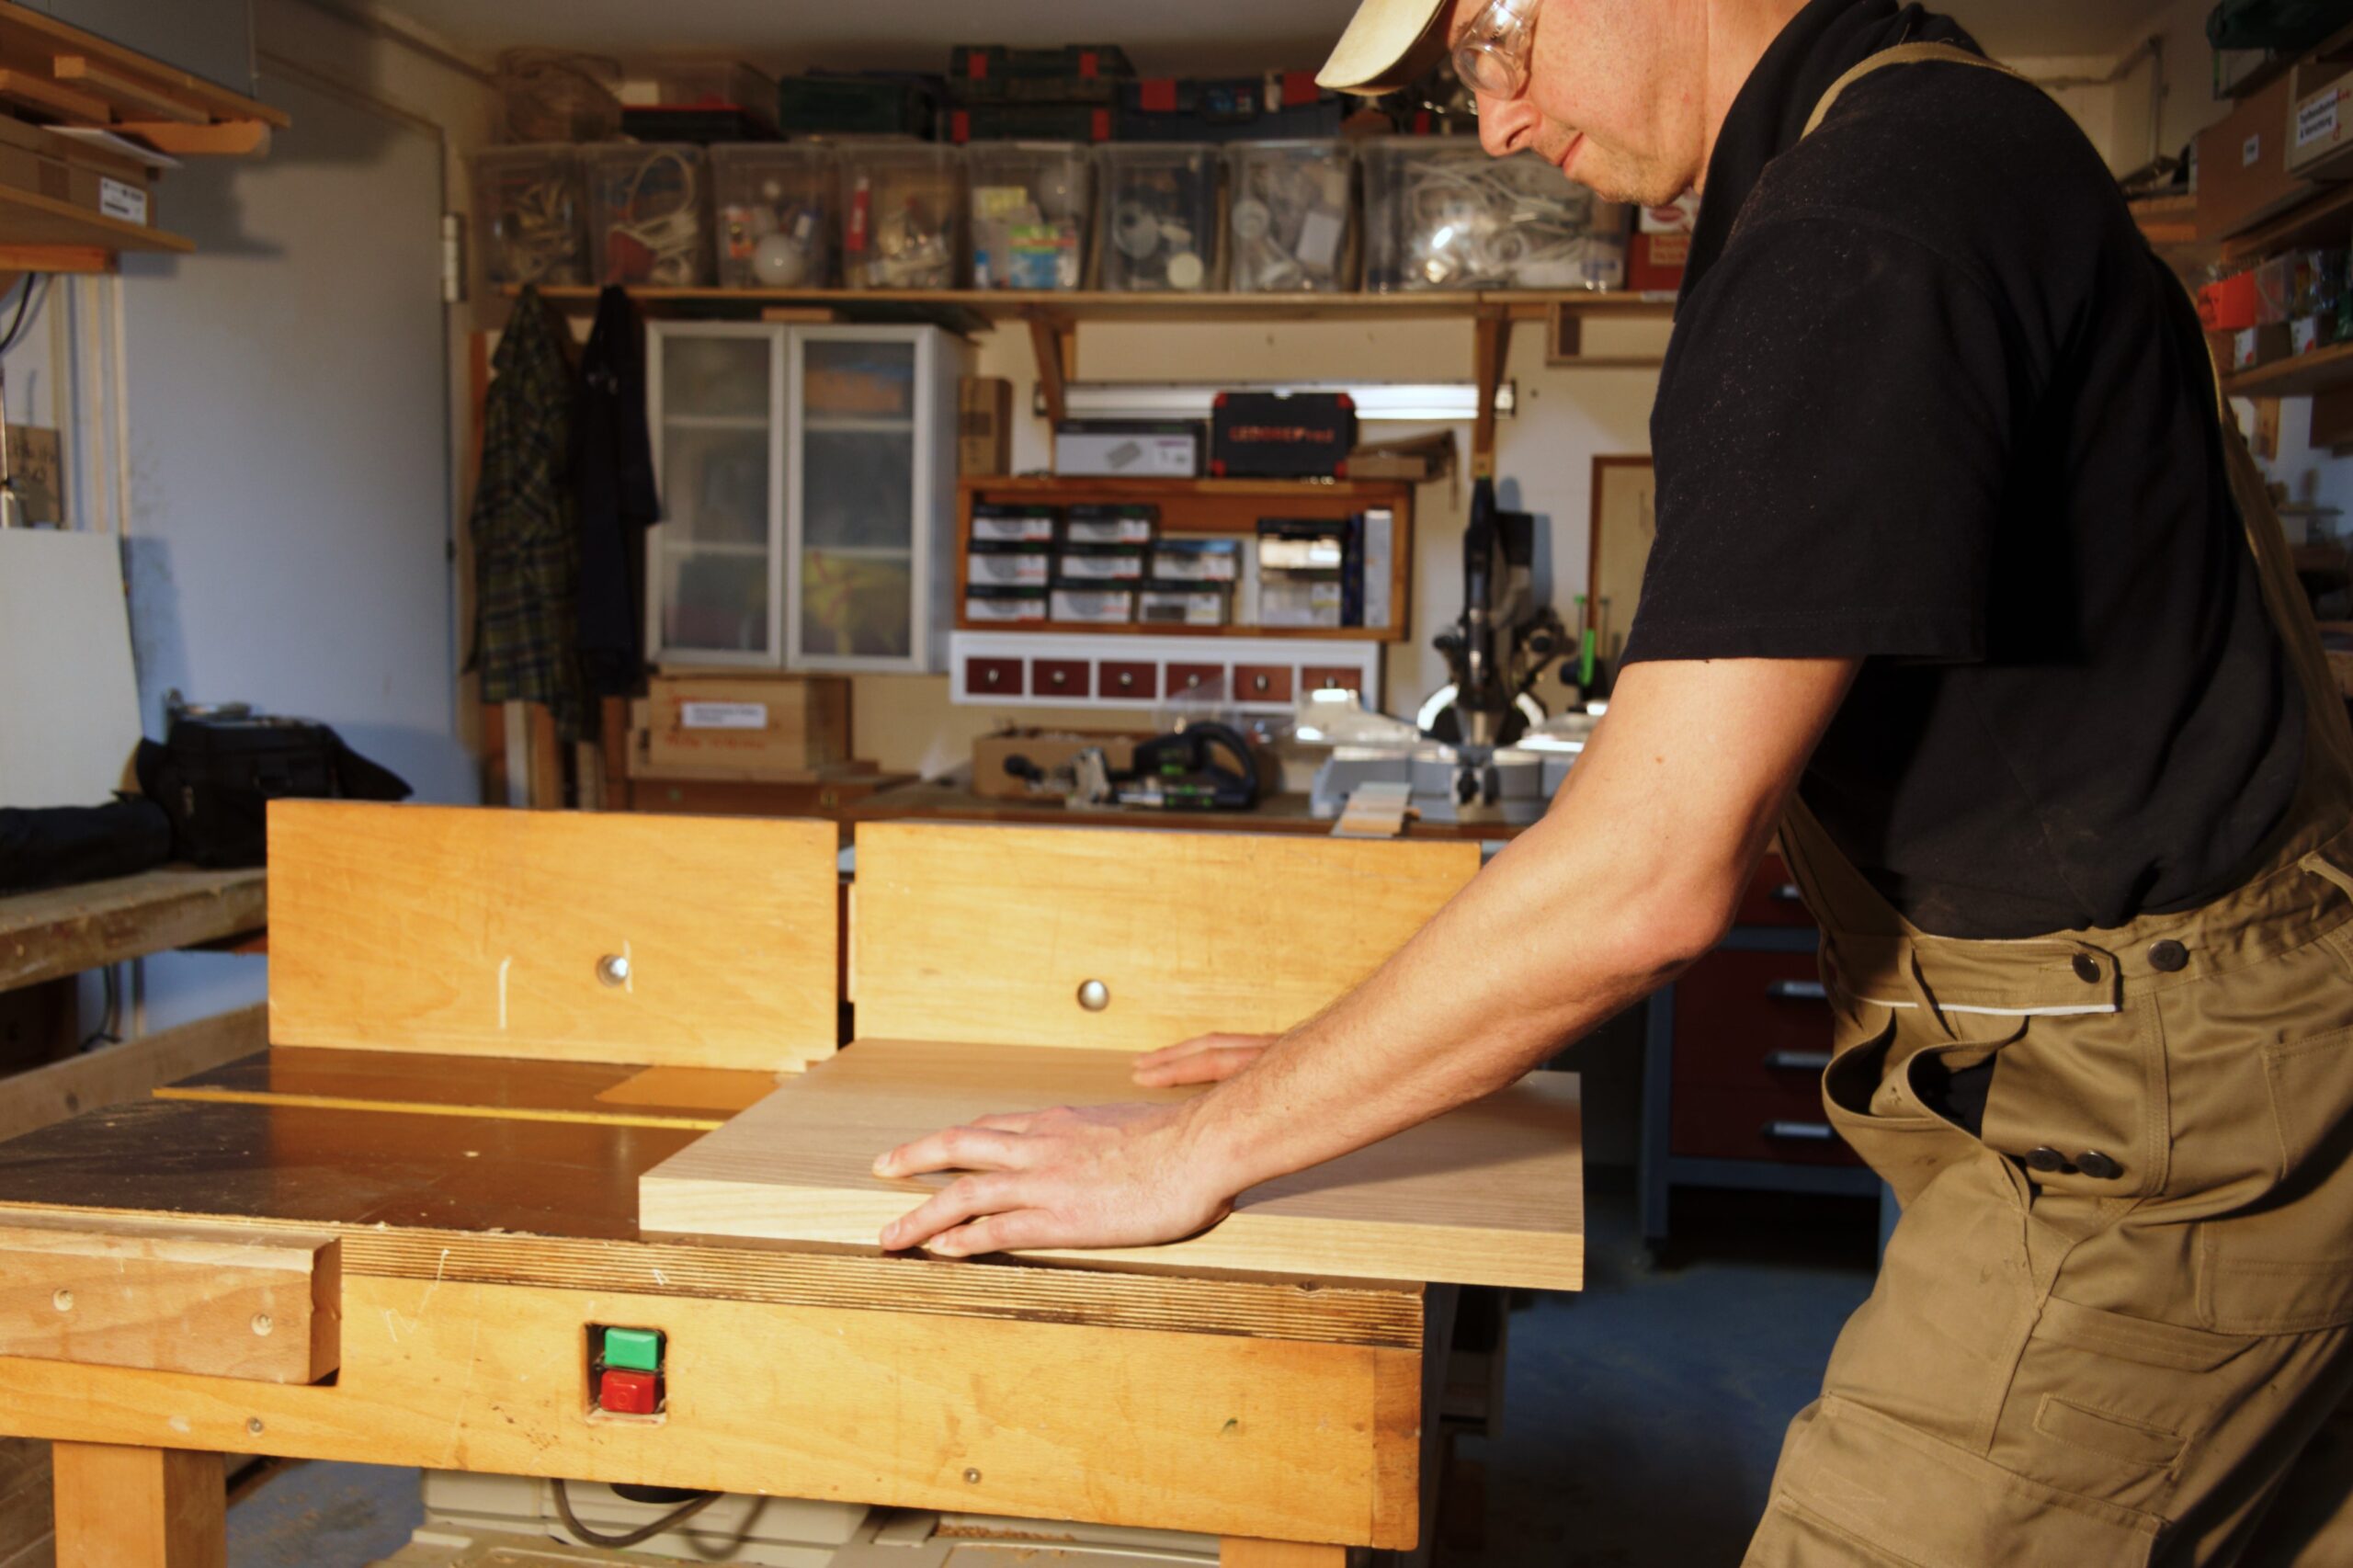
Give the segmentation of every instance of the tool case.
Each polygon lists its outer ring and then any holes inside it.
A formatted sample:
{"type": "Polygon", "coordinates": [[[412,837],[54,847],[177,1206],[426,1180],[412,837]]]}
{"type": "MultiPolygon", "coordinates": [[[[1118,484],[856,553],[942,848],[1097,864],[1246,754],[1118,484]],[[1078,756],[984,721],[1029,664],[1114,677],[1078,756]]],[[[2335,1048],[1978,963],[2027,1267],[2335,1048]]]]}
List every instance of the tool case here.
{"type": "Polygon", "coordinates": [[[1336,478],[1346,476],[1348,455],[1355,446],[1357,419],[1352,398],[1345,393],[1302,393],[1222,392],[1213,400],[1211,474],[1219,477],[1336,478]]]}
{"type": "Polygon", "coordinates": [[[183,716],[171,720],[165,743],[142,742],[135,765],[142,791],[171,818],[174,857],[207,868],[261,866],[266,859],[267,806],[272,800],[345,798],[387,801],[406,799],[411,788],[397,776],[349,750],[330,727],[305,720],[243,714],[183,716]]]}

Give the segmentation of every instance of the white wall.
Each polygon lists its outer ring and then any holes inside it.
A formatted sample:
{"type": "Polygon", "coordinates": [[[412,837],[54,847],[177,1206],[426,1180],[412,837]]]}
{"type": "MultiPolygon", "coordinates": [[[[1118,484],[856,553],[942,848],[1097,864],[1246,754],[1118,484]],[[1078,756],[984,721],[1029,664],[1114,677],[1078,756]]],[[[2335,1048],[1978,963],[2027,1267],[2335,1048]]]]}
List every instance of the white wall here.
{"type": "MultiPolygon", "coordinates": [[[[236,700],[332,723],[354,747],[406,777],[423,800],[473,801],[477,771],[461,740],[450,543],[455,494],[452,327],[440,299],[438,221],[457,157],[487,125],[487,90],[382,36],[294,0],[258,0],[256,17],[260,96],[294,116],[265,159],[194,161],[166,176],[157,196],[160,221],[198,242],[193,256],[126,257],[119,283],[88,288],[67,317],[76,370],[121,390],[127,439],[116,453],[106,417],[72,422],[85,457],[85,520],[108,516],[119,489],[142,712],[153,733],[167,687],[206,703],[236,700]]],[[[151,1028],[259,998],[263,966],[232,958],[175,955],[149,961],[151,1028]]]]}

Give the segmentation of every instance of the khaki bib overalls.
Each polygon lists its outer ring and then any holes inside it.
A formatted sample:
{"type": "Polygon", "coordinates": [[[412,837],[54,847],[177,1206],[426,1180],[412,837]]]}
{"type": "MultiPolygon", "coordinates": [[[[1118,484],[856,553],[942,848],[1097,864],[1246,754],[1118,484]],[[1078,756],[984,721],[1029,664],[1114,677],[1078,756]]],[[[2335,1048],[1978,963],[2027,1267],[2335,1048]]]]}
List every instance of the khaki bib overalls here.
{"type": "MultiPolygon", "coordinates": [[[[2149,1563],[2353,1563],[2350,1425],[2336,1418],[2353,1380],[2353,738],[2258,472],[2228,417],[2223,418],[2232,488],[2311,718],[2301,793],[2250,882],[2199,910],[2024,941],[1963,941],[1927,936],[1904,921],[1794,802],[1781,842],[1823,935],[1822,963],[1836,1030],[1824,1091],[1830,1118],[1904,1206],[1872,1294],[1842,1331],[1818,1399],[1793,1421],[1749,1562],[1758,1568],[1899,1563],[1932,1568],[2131,1568],[2149,1563]],[[1996,1062],[1980,1139],[1929,1109],[1914,1075],[1931,1057],[1952,1068],[1996,1062]]],[[[1905,46],[1864,62],[1823,104],[1864,73],[1922,59],[1983,60],[1935,46],[1905,46]]]]}

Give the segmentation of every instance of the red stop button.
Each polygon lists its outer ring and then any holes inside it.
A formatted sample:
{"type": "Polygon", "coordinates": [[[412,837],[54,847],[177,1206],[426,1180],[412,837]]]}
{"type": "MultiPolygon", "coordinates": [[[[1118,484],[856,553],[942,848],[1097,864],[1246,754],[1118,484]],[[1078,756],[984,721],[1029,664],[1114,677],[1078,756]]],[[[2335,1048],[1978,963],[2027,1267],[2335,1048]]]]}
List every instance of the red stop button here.
{"type": "Polygon", "coordinates": [[[652,1415],[657,1412],[659,1380],[654,1373],[617,1369],[607,1369],[601,1372],[597,1396],[597,1408],[610,1414],[652,1415]]]}

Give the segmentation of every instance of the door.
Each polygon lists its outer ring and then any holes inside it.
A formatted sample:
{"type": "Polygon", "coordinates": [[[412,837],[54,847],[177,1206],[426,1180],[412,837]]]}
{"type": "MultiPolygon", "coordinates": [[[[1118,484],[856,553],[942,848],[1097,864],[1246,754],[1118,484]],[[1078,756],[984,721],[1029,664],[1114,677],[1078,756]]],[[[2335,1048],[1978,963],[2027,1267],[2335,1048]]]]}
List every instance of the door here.
{"type": "Polygon", "coordinates": [[[929,328],[799,328],[791,342],[792,450],[790,527],[793,555],[790,600],[790,664],[798,669],[906,671],[921,668],[927,653],[927,539],[935,526],[933,401],[934,353],[929,328]]]}
{"type": "Polygon", "coordinates": [[[649,328],[648,394],[656,475],[664,521],[652,531],[649,647],[665,662],[774,666],[781,662],[783,439],[782,329],[760,324],[656,324],[649,328]]]}

